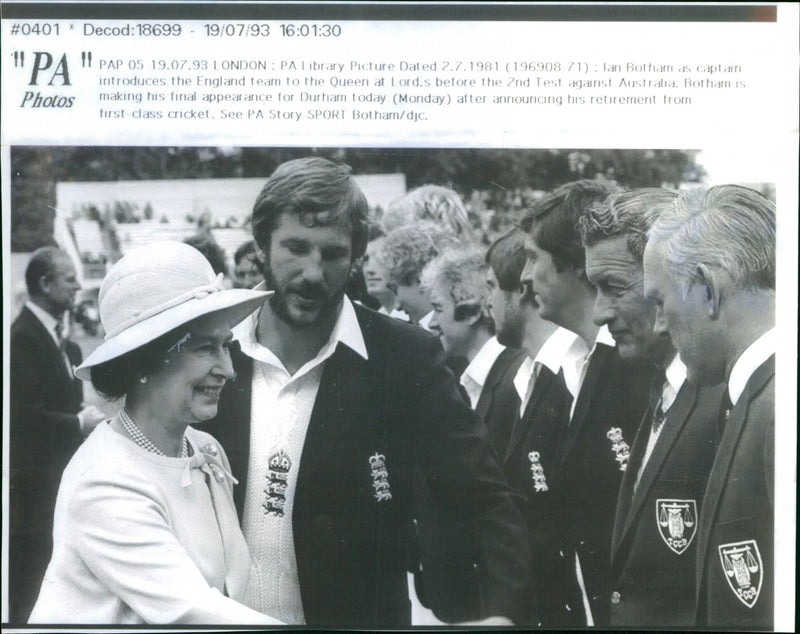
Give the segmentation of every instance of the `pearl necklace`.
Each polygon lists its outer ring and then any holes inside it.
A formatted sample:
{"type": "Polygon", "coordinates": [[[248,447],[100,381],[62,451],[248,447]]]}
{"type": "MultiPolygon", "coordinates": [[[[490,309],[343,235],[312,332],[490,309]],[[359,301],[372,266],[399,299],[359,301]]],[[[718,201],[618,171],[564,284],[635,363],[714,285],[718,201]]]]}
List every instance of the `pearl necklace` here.
{"type": "MultiPolygon", "coordinates": [[[[149,452],[166,457],[166,454],[153,444],[136,425],[130,417],[124,407],[119,410],[119,418],[125,430],[134,441],[138,445],[149,452]]],[[[181,451],[181,458],[189,458],[189,449],[188,442],[185,435],[182,440],[181,451]]]]}

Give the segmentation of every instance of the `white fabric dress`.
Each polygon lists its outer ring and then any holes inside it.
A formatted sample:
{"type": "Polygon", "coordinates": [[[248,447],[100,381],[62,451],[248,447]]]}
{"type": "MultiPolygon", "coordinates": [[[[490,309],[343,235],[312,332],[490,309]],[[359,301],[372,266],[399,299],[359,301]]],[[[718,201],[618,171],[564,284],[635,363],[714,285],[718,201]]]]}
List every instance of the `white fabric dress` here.
{"type": "Polygon", "coordinates": [[[53,554],[29,622],[59,624],[169,624],[262,624],[276,621],[235,601],[245,595],[250,563],[233,502],[228,460],[219,444],[209,435],[189,427],[185,433],[194,454],[188,458],[171,458],[149,452],[103,423],[85,440],[63,473],[55,509],[53,554]]]}

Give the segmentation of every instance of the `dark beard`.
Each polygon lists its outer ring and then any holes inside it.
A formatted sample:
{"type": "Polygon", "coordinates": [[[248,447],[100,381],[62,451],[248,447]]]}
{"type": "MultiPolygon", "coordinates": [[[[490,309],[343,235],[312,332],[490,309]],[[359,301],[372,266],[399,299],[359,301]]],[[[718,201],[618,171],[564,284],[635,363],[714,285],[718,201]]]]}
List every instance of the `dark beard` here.
{"type": "Polygon", "coordinates": [[[518,322],[513,324],[504,324],[504,327],[496,333],[497,340],[501,344],[511,348],[521,348],[524,337],[524,324],[519,319],[518,322]]]}
{"type": "Polygon", "coordinates": [[[320,300],[320,307],[316,318],[310,322],[296,320],[291,315],[286,304],[284,292],[280,290],[272,277],[270,270],[265,265],[264,274],[267,289],[275,291],[273,295],[268,300],[273,313],[282,321],[293,328],[300,329],[312,328],[334,316],[338,310],[346,291],[344,286],[330,296],[325,295],[325,289],[320,286],[303,282],[299,284],[290,284],[284,291],[298,294],[305,298],[310,299],[320,300]]]}
{"type": "Polygon", "coordinates": [[[532,307],[538,311],[539,305],[535,298],[535,294],[530,283],[526,283],[522,285],[522,296],[520,302],[521,306],[527,305],[532,307]]]}

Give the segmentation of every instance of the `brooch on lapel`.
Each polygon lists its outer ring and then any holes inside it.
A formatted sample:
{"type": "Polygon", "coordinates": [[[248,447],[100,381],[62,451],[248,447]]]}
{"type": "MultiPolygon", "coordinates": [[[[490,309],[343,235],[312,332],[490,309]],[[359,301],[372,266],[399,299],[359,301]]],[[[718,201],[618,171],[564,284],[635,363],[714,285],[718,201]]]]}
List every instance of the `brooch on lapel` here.
{"type": "Polygon", "coordinates": [[[535,492],[545,492],[549,490],[543,468],[540,461],[540,454],[536,451],[531,451],[528,455],[535,492]]]}
{"type": "Polygon", "coordinates": [[[695,499],[684,500],[680,499],[656,499],[656,513],[659,533],[667,546],[674,552],[679,555],[687,550],[695,534],[697,511],[695,499]]]}
{"type": "MultiPolygon", "coordinates": [[[[214,459],[218,458],[219,451],[215,445],[209,442],[200,447],[200,451],[214,459]]],[[[213,476],[218,482],[222,482],[225,476],[221,469],[213,462],[209,462],[209,468],[213,476]]]]}
{"type": "Polygon", "coordinates": [[[630,447],[624,440],[622,436],[622,429],[614,427],[608,430],[607,436],[611,442],[611,448],[615,453],[615,458],[618,463],[620,463],[619,468],[620,471],[625,471],[630,454],[630,447]]]}
{"type": "Polygon", "coordinates": [[[741,542],[725,544],[718,547],[722,568],[729,586],[742,603],[749,608],[753,608],[758,599],[764,575],[761,556],[755,539],[741,542]]]}
{"type": "Polygon", "coordinates": [[[369,457],[370,472],[372,479],[372,484],[374,491],[374,497],[379,502],[391,500],[392,496],[388,479],[388,473],[385,464],[385,455],[377,453],[369,457]]]}
{"type": "Polygon", "coordinates": [[[270,457],[269,462],[269,472],[267,476],[268,483],[267,487],[264,491],[266,494],[266,499],[263,505],[268,515],[274,515],[278,517],[283,517],[286,498],[286,491],[288,484],[288,476],[291,466],[291,461],[287,454],[282,450],[270,457]]]}

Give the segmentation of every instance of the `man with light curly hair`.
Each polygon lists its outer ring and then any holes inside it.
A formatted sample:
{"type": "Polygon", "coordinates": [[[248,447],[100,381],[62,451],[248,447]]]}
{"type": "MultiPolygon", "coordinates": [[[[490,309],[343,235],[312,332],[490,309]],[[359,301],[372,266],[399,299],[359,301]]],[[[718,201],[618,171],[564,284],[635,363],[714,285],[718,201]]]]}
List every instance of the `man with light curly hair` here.
{"type": "Polygon", "coordinates": [[[429,290],[434,314],[430,324],[430,330],[439,336],[448,357],[463,357],[468,364],[459,379],[469,399],[470,404],[486,422],[498,455],[504,455],[519,402],[513,383],[513,378],[524,357],[522,351],[502,345],[494,335],[494,323],[488,307],[489,289],[485,282],[486,266],[483,253],[476,249],[447,250],[427,265],[422,273],[422,287],[429,290]]]}
{"type": "Polygon", "coordinates": [[[388,234],[377,256],[385,266],[390,282],[397,290],[398,308],[407,313],[412,322],[426,328],[431,316],[430,294],[420,285],[423,268],[446,247],[458,246],[459,240],[452,232],[432,222],[419,222],[414,224],[405,225],[397,228],[388,234]]]}
{"type": "Polygon", "coordinates": [[[427,184],[412,190],[400,198],[393,201],[389,204],[384,216],[382,224],[383,231],[388,234],[399,227],[420,222],[431,222],[455,235],[464,246],[475,243],[474,232],[466,209],[459,195],[452,189],[439,185],[427,184]]]}

